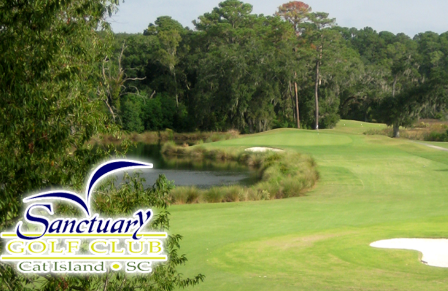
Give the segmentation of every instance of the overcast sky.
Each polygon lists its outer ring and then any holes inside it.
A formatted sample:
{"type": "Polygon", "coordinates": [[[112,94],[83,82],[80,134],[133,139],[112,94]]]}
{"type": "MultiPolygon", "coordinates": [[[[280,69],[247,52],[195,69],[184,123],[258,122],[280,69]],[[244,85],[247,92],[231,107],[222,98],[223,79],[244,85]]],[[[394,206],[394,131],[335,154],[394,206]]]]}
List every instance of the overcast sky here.
{"type": "MultiPolygon", "coordinates": [[[[310,5],[314,12],[328,12],[331,18],[335,18],[338,26],[362,28],[369,26],[379,32],[384,30],[396,33],[403,32],[412,37],[419,32],[431,31],[441,33],[448,31],[448,0],[326,0],[305,0],[304,2],[310,5]]],[[[144,29],[158,17],[168,15],[180,22],[185,26],[193,27],[191,22],[199,16],[210,11],[223,0],[128,0],[120,4],[118,13],[112,17],[111,21],[114,32],[142,33],[144,29]]],[[[274,14],[278,7],[290,0],[245,0],[244,2],[253,4],[253,13],[269,15],[274,14]]]]}

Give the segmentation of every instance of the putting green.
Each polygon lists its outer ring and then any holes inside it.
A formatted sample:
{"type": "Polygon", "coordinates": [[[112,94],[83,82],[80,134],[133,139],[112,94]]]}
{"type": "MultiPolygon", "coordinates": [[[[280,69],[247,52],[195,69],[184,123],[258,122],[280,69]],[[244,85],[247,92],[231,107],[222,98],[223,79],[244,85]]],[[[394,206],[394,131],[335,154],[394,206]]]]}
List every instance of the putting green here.
{"type": "Polygon", "coordinates": [[[258,144],[258,146],[270,145],[274,144],[279,147],[298,146],[316,146],[339,145],[348,144],[352,142],[352,140],[349,136],[330,133],[308,131],[298,135],[296,130],[275,130],[264,133],[227,141],[226,146],[246,146],[248,142],[247,138],[251,144],[258,144]],[[280,135],[281,139],[277,140],[280,135]]]}
{"type": "Polygon", "coordinates": [[[385,239],[405,237],[426,238],[448,237],[448,153],[404,140],[391,139],[384,136],[366,136],[361,134],[369,128],[380,128],[385,126],[351,121],[341,121],[336,129],[317,132],[301,130],[277,130],[207,145],[212,146],[248,147],[263,146],[291,149],[311,154],[318,163],[321,178],[317,186],[304,197],[270,201],[172,206],[172,232],[184,235],[181,252],[187,255],[189,262],[180,270],[186,275],[191,276],[198,273],[206,274],[206,281],[191,290],[415,290],[445,290],[448,283],[448,269],[426,266],[419,262],[420,253],[412,251],[375,249],[368,245],[372,242],[385,239]]]}

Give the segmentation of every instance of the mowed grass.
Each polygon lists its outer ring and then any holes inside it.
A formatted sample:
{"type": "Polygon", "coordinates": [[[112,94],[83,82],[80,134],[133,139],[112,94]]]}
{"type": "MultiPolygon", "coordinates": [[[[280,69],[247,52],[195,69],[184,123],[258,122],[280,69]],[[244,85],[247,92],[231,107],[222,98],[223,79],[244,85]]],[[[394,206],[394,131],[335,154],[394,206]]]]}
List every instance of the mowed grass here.
{"type": "Polygon", "coordinates": [[[186,275],[205,274],[207,279],[193,290],[423,290],[446,290],[448,285],[448,269],[426,266],[420,262],[421,254],[415,251],[375,249],[369,246],[371,242],[384,239],[404,237],[448,237],[448,152],[432,149],[420,144],[378,136],[366,136],[362,134],[366,129],[385,126],[351,121],[341,121],[334,130],[309,131],[288,129],[272,131],[207,145],[237,147],[268,146],[291,149],[310,154],[316,159],[321,178],[316,187],[304,197],[279,200],[235,203],[181,205],[172,207],[172,232],[183,234],[181,253],[185,253],[190,261],[180,270],[186,275]]]}

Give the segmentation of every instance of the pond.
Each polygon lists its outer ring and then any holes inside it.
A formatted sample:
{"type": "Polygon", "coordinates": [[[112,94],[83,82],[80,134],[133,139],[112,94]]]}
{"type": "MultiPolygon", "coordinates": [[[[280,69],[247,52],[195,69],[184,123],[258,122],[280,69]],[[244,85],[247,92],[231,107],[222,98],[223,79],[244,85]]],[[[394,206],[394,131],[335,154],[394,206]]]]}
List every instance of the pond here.
{"type": "Polygon", "coordinates": [[[151,170],[145,170],[143,176],[146,180],[146,185],[153,185],[160,174],[163,174],[177,186],[194,186],[204,189],[210,188],[214,186],[237,185],[250,185],[256,182],[253,171],[234,162],[216,162],[188,159],[180,157],[166,157],[161,154],[161,144],[150,144],[138,143],[136,148],[130,149],[127,155],[128,158],[141,159],[148,162],[153,163],[154,168],[151,170]]]}

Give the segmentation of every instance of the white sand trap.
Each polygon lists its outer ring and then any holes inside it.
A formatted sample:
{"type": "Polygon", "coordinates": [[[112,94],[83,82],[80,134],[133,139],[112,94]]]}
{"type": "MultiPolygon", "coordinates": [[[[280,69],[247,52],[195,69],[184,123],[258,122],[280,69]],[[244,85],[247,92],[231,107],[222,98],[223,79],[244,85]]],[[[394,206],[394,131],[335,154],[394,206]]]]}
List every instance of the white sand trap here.
{"type": "Polygon", "coordinates": [[[415,250],[421,252],[423,255],[422,259],[422,263],[432,266],[448,268],[448,239],[411,239],[401,238],[397,239],[383,240],[371,243],[370,246],[377,248],[394,249],[415,250]]]}
{"type": "Polygon", "coordinates": [[[266,147],[254,147],[250,148],[245,149],[245,151],[258,152],[274,151],[275,152],[283,152],[283,150],[279,149],[272,148],[266,147]]]}

